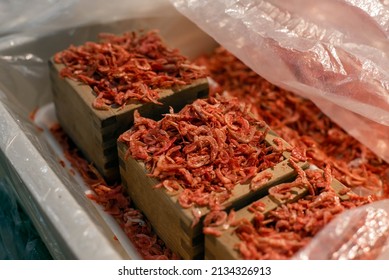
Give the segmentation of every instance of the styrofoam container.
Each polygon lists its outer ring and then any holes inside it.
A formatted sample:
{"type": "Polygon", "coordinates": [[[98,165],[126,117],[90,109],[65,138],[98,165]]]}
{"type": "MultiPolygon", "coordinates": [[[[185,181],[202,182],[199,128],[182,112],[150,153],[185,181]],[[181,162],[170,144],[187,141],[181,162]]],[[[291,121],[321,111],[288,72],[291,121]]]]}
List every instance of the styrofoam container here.
{"type": "Polygon", "coordinates": [[[57,259],[136,259],[141,258],[135,250],[116,222],[97,205],[85,196],[90,191],[78,176],[71,175],[68,168],[61,165],[60,160],[65,161],[60,147],[48,130],[51,124],[56,121],[49,78],[47,61],[55,53],[66,48],[71,44],[77,45],[89,40],[95,41],[99,32],[121,33],[127,31],[142,29],[158,29],[169,45],[180,49],[183,53],[192,58],[216,47],[216,43],[186,18],[178,14],[173,7],[168,6],[163,13],[158,13],[158,5],[155,11],[148,10],[142,15],[157,15],[153,17],[132,16],[128,19],[112,22],[106,19],[104,23],[76,27],[48,32],[43,28],[19,34],[15,34],[0,38],[0,168],[12,184],[17,198],[30,217],[53,257],[57,259]],[[34,123],[29,117],[33,110],[37,110],[34,123]],[[44,130],[37,129],[36,124],[44,130]]]}

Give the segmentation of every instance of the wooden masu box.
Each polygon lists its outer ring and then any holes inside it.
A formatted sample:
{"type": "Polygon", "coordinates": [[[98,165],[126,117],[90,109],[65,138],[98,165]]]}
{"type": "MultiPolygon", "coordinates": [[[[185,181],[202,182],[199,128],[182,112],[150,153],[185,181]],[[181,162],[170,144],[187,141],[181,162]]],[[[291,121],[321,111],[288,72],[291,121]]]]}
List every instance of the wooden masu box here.
{"type": "Polygon", "coordinates": [[[198,98],[206,97],[208,94],[208,83],[206,78],[198,79],[189,85],[176,87],[168,90],[162,90],[160,93],[161,98],[158,100],[164,104],[160,105],[152,103],[146,103],[134,102],[127,105],[123,108],[118,108],[112,107],[108,110],[97,110],[92,107],[92,103],[96,97],[91,87],[68,78],[61,78],[60,72],[64,65],[54,63],[53,58],[49,62],[50,75],[57,118],[64,130],[88,160],[92,163],[108,182],[114,182],[120,180],[118,165],[118,158],[116,142],[119,135],[130,128],[133,121],[133,116],[134,110],[138,110],[142,116],[157,120],[161,118],[163,113],[168,113],[171,106],[177,112],[187,104],[192,102],[198,98]]]}
{"type": "MultiPolygon", "coordinates": [[[[209,235],[205,236],[205,259],[216,260],[238,260],[242,258],[235,247],[240,241],[238,237],[234,232],[235,228],[231,227],[221,233],[224,233],[219,237],[209,235]]],[[[264,205],[264,211],[262,212],[266,217],[266,214],[280,206],[280,205],[296,201],[308,194],[308,190],[305,188],[292,188],[292,196],[286,200],[277,199],[269,195],[264,196],[258,200],[264,205]]],[[[348,198],[347,194],[343,194],[346,187],[336,179],[332,179],[331,186],[338,195],[341,200],[347,200],[348,198]]],[[[250,204],[236,212],[236,219],[247,219],[248,221],[252,221],[254,217],[253,213],[249,211],[250,204]]]]}
{"type": "MultiPolygon", "coordinates": [[[[177,202],[178,195],[172,196],[162,189],[157,189],[153,187],[159,182],[154,178],[148,176],[143,164],[130,157],[126,158],[127,152],[127,145],[118,141],[119,164],[122,183],[126,188],[132,200],[135,204],[146,216],[157,233],[167,245],[171,249],[185,259],[204,259],[204,236],[202,232],[202,219],[209,212],[207,208],[199,208],[195,211],[200,211],[202,218],[198,224],[192,228],[193,215],[192,212],[193,208],[185,209],[177,202]]],[[[262,196],[265,195],[269,187],[291,179],[296,176],[295,170],[288,164],[289,152],[284,152],[283,155],[285,159],[272,168],[262,171],[272,173],[272,178],[262,187],[254,191],[250,191],[250,184],[242,184],[236,185],[233,191],[233,196],[223,204],[228,209],[238,209],[243,207],[262,196]]],[[[273,139],[279,138],[274,132],[270,130],[265,139],[268,145],[275,146],[273,139]]],[[[298,165],[304,169],[308,167],[308,162],[299,162],[298,165]]],[[[286,148],[289,144],[282,140],[286,148]]]]}

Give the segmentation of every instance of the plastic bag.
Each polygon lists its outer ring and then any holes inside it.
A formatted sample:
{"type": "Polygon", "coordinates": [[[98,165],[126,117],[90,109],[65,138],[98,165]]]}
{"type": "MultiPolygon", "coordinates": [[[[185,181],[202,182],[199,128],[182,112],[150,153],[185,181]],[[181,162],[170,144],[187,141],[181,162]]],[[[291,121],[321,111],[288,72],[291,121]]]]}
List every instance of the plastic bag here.
{"type": "Polygon", "coordinates": [[[0,35],[3,35],[13,33],[23,29],[29,26],[38,24],[39,22],[43,22],[49,19],[49,17],[59,14],[64,7],[71,5],[72,1],[49,0],[21,1],[4,0],[0,2],[0,16],[1,20],[0,31],[0,35]]]}
{"type": "MultiPolygon", "coordinates": [[[[30,216],[54,258],[89,258],[111,259],[128,257],[112,237],[112,233],[99,214],[72,177],[60,165],[56,156],[47,144],[44,138],[28,120],[28,116],[35,109],[52,101],[46,61],[53,54],[71,44],[78,44],[87,40],[94,40],[99,32],[123,32],[129,29],[154,24],[162,24],[161,29],[174,42],[174,46],[185,50],[185,54],[192,57],[208,50],[212,40],[175,11],[168,0],[146,0],[140,1],[116,0],[108,1],[70,0],[66,1],[34,0],[27,4],[41,9],[30,10],[16,1],[2,1],[0,22],[0,106],[0,153],[6,159],[5,168],[19,199],[30,216]]],[[[258,1],[210,0],[196,1],[170,0],[177,8],[258,73],[272,82],[310,98],[335,121],[378,154],[388,161],[388,102],[386,97],[387,75],[385,71],[387,42],[386,6],[378,1],[342,1],[328,0],[323,3],[298,0],[290,1],[258,1]],[[361,90],[353,94],[352,88],[365,89],[370,94],[365,96],[361,90]],[[356,71],[360,66],[364,71],[356,71]],[[352,30],[365,30],[356,33],[352,30]]],[[[378,205],[378,209],[387,209],[386,205],[378,205]]]]}
{"type": "Polygon", "coordinates": [[[303,0],[284,1],[276,0],[206,0],[202,1],[182,0],[172,0],[176,8],[193,21],[226,48],[259,74],[274,84],[292,91],[312,100],[319,108],[351,135],[367,146],[380,157],[389,162],[389,72],[387,66],[389,62],[389,41],[387,37],[389,33],[389,5],[386,1],[354,0],[307,1],[303,0]]]}
{"type": "MultiPolygon", "coordinates": [[[[171,0],[176,8],[257,73],[274,84],[303,96],[311,100],[336,123],[382,158],[389,163],[389,71],[387,65],[389,65],[389,1],[372,0],[339,0],[317,1],[295,0],[290,1],[272,0],[171,0]]],[[[347,211],[322,230],[307,247],[296,255],[294,259],[355,259],[360,258],[389,259],[388,245],[389,225],[388,219],[389,201],[382,201],[367,206],[347,211]]]]}
{"type": "MultiPolygon", "coordinates": [[[[18,1],[0,2],[1,13],[7,14],[6,18],[0,18],[0,64],[0,172],[4,172],[18,200],[28,214],[54,259],[140,259],[139,255],[127,237],[127,243],[117,241],[122,237],[116,230],[120,225],[112,226],[113,217],[107,214],[86,197],[86,190],[68,170],[61,165],[61,158],[47,136],[50,132],[37,129],[29,117],[36,108],[40,109],[34,118],[38,120],[41,109],[52,103],[52,94],[47,61],[51,56],[72,44],[76,45],[97,40],[99,32],[121,33],[133,30],[146,29],[159,29],[162,36],[173,47],[181,49],[186,56],[193,57],[213,49],[216,45],[213,39],[199,29],[190,21],[179,13],[168,0],[139,0],[135,1],[119,0],[106,1],[72,0],[68,1],[34,0],[23,6],[18,1]],[[43,9],[34,15],[25,9],[31,5],[36,5],[43,9]],[[47,9],[42,8],[47,3],[47,9]]],[[[16,204],[11,204],[11,211],[15,210],[16,204]]],[[[46,114],[39,119],[45,121],[46,114]]],[[[32,246],[36,244],[27,243],[32,246]]]]}
{"type": "Polygon", "coordinates": [[[14,34],[24,31],[43,33],[87,24],[117,21],[125,19],[152,16],[166,16],[171,15],[172,10],[165,0],[128,1],[118,0],[112,0],[108,3],[103,0],[89,1],[91,0],[40,0],[20,1],[6,0],[0,2],[0,35],[14,34]]]}
{"type": "Polygon", "coordinates": [[[389,259],[389,201],[386,200],[377,202],[350,210],[349,210],[338,216],[320,232],[315,237],[306,247],[295,254],[294,259],[320,259],[324,260],[335,259],[389,259]]]}

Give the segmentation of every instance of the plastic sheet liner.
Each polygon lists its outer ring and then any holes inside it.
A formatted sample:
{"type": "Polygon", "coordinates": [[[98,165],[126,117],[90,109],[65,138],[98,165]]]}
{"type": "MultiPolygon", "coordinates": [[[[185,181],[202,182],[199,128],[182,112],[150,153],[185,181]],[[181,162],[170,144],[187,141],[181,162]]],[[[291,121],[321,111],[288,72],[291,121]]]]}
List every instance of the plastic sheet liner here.
{"type": "Polygon", "coordinates": [[[275,84],[310,99],[326,114],[349,133],[367,146],[379,156],[389,162],[389,71],[387,66],[389,62],[388,18],[389,14],[389,2],[374,0],[339,0],[317,1],[295,0],[291,1],[269,0],[171,0],[179,10],[260,75],[275,84]]]}
{"type": "MultiPolygon", "coordinates": [[[[176,8],[257,73],[274,84],[294,92],[313,101],[330,118],[383,159],[389,162],[389,63],[389,2],[376,0],[337,0],[317,1],[295,0],[290,1],[272,0],[171,0],[176,8]]],[[[387,246],[389,201],[383,201],[364,208],[351,210],[338,218],[317,237],[306,250],[300,253],[296,258],[309,259],[318,259],[389,258],[389,252],[387,246]]]]}
{"type": "Polygon", "coordinates": [[[112,0],[108,3],[103,0],[97,0],[93,1],[87,0],[41,0],[19,1],[5,0],[0,2],[0,17],[1,21],[0,28],[0,35],[13,34],[28,30],[29,34],[36,33],[40,34],[71,27],[94,23],[100,23],[117,21],[130,18],[141,18],[149,16],[170,16],[172,10],[165,0],[128,1],[120,0],[112,0]]]}
{"type": "MultiPolygon", "coordinates": [[[[132,1],[122,0],[102,1],[73,0],[68,1],[36,0],[21,4],[17,1],[1,1],[0,6],[0,120],[0,162],[18,200],[29,215],[53,257],[59,259],[108,259],[139,258],[135,251],[125,250],[121,244],[113,238],[114,233],[74,178],[59,164],[57,156],[42,133],[28,119],[34,109],[50,104],[52,99],[47,64],[48,57],[72,44],[80,44],[88,40],[96,40],[97,33],[104,32],[120,33],[133,29],[157,27],[171,46],[182,49],[185,55],[193,57],[209,50],[215,45],[211,37],[228,49],[259,74],[273,83],[312,100],[328,115],[348,132],[389,162],[389,100],[387,92],[389,87],[388,58],[388,28],[389,8],[385,1],[351,0],[306,1],[214,0],[154,0],[132,1]],[[173,4],[185,17],[176,11],[173,4]],[[204,32],[189,21],[197,24],[204,32]]],[[[380,251],[373,254],[373,258],[389,258],[386,245],[388,200],[343,214],[313,240],[312,245],[295,258],[357,258],[356,254],[351,254],[355,243],[361,248],[375,248],[375,244],[382,245],[380,251]],[[331,243],[329,250],[321,255],[313,254],[323,239],[331,243]],[[349,248],[344,237],[356,232],[349,248]],[[366,234],[376,230],[381,233],[375,237],[366,234]],[[367,241],[364,247],[359,241],[367,241]],[[333,254],[343,248],[342,253],[333,254]]]]}
{"type": "Polygon", "coordinates": [[[143,29],[159,29],[161,34],[171,47],[180,48],[187,56],[194,57],[214,48],[215,41],[183,16],[166,0],[127,1],[123,0],[103,1],[51,1],[34,0],[26,5],[49,6],[35,14],[16,1],[7,1],[0,4],[2,8],[8,4],[5,14],[10,21],[3,20],[7,25],[0,24],[1,31],[0,46],[0,165],[18,200],[31,219],[54,259],[136,259],[141,258],[129,243],[125,246],[114,238],[117,234],[102,211],[93,202],[87,198],[85,189],[68,170],[62,167],[58,154],[51,144],[47,132],[39,130],[30,119],[30,115],[36,108],[48,108],[52,101],[52,94],[48,71],[48,59],[57,52],[66,48],[71,44],[77,45],[89,41],[96,41],[100,32],[122,33],[127,31],[143,29]]]}
{"type": "Polygon", "coordinates": [[[329,224],[303,249],[294,256],[294,259],[300,259],[304,260],[315,259],[327,260],[332,259],[348,260],[357,259],[389,259],[389,242],[388,238],[389,234],[389,201],[386,200],[377,202],[345,212],[336,218],[329,224]]]}

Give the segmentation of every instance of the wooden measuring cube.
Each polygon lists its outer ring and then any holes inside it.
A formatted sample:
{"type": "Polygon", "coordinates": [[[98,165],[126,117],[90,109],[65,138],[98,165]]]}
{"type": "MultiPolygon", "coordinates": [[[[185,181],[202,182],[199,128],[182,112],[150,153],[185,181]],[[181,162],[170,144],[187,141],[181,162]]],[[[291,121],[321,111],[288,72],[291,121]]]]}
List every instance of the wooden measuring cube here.
{"type": "Polygon", "coordinates": [[[159,100],[164,105],[159,105],[152,103],[147,103],[133,102],[121,108],[112,107],[107,110],[97,110],[92,107],[92,103],[96,97],[90,86],[81,83],[67,78],[60,77],[60,72],[64,65],[54,63],[54,60],[49,60],[50,71],[50,75],[57,117],[62,127],[88,160],[92,162],[105,178],[110,182],[116,181],[120,178],[119,174],[116,142],[119,135],[130,128],[133,121],[133,116],[134,110],[138,110],[142,116],[154,119],[161,119],[161,114],[169,112],[169,107],[173,107],[177,111],[195,99],[207,96],[208,92],[208,84],[206,78],[196,80],[192,84],[161,91],[159,100]]]}
{"type": "MultiPolygon", "coordinates": [[[[236,244],[240,242],[239,237],[234,233],[235,227],[230,227],[229,229],[225,230],[221,236],[217,237],[210,235],[205,235],[205,258],[212,260],[235,260],[242,259],[238,251],[234,249],[236,244]]],[[[277,199],[270,195],[266,195],[258,200],[264,205],[262,213],[266,216],[270,211],[274,210],[283,204],[294,202],[308,194],[308,189],[304,188],[292,188],[292,196],[287,199],[277,199]]],[[[236,212],[236,220],[242,219],[246,219],[251,222],[255,214],[249,211],[251,205],[248,205],[236,212]]],[[[348,196],[342,193],[346,188],[344,185],[335,179],[333,179],[331,186],[342,200],[347,200],[348,196]]]]}
{"type": "MultiPolygon", "coordinates": [[[[202,232],[202,220],[209,211],[208,208],[196,208],[196,211],[200,211],[202,217],[200,221],[196,226],[192,227],[193,216],[192,212],[193,208],[185,209],[177,202],[178,194],[173,196],[169,194],[163,189],[156,189],[153,187],[160,182],[148,176],[143,164],[130,157],[126,159],[127,149],[126,143],[118,142],[119,163],[121,176],[123,185],[127,188],[129,195],[138,208],[143,211],[157,233],[171,249],[185,259],[200,259],[204,257],[204,236],[202,232]]],[[[270,180],[255,191],[250,190],[250,184],[239,184],[234,187],[232,197],[222,204],[228,209],[238,209],[253,201],[265,193],[270,186],[275,185],[290,179],[296,176],[294,169],[288,163],[287,156],[290,154],[286,151],[284,154],[285,159],[273,167],[265,170],[262,172],[269,172],[273,175],[270,180]]],[[[271,130],[267,135],[265,140],[268,145],[275,145],[272,139],[279,137],[271,130]]],[[[306,162],[299,162],[299,166],[303,168],[309,167],[306,162]]]]}

